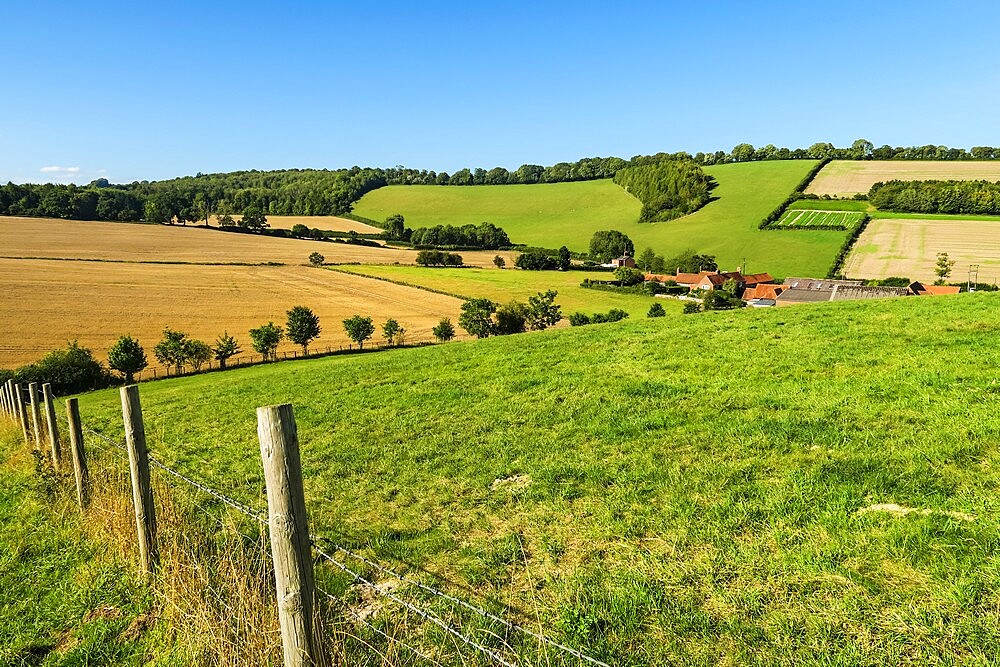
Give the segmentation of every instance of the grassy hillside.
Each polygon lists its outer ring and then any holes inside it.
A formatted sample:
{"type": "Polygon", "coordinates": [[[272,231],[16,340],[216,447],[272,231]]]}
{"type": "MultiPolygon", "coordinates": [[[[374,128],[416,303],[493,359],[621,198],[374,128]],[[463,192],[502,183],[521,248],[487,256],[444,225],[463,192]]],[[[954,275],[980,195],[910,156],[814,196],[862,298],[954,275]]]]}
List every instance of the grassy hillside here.
{"type": "Polygon", "coordinates": [[[613,308],[623,309],[633,317],[644,317],[652,304],[657,301],[670,311],[681,312],[681,302],[638,295],[616,293],[579,287],[584,278],[608,281],[614,277],[610,273],[575,271],[532,271],[467,268],[455,269],[394,265],[345,265],[337,268],[342,271],[383,278],[389,280],[473,298],[488,298],[499,303],[505,303],[511,300],[527,301],[528,297],[550,289],[558,290],[556,303],[561,305],[564,317],[575,311],[590,313],[607,311],[613,308]]]}
{"type": "MultiPolygon", "coordinates": [[[[295,404],[312,523],[318,532],[365,550],[397,566],[436,573],[461,595],[507,603],[536,625],[616,665],[871,665],[987,663],[1000,637],[1000,508],[996,501],[1000,475],[1000,414],[996,409],[1000,297],[978,294],[739,311],[627,322],[352,357],[285,363],[142,385],[151,448],[160,458],[254,505],[263,507],[254,407],[288,401],[295,404]]],[[[83,396],[83,420],[111,434],[122,433],[117,391],[83,396]]]]}
{"type": "Polygon", "coordinates": [[[758,222],[785,199],[816,162],[803,160],[718,165],[704,168],[719,183],[712,193],[714,200],[693,214],[673,221],[653,224],[638,224],[639,203],[610,181],[599,181],[521,186],[444,187],[440,186],[396,186],[378,189],[363,196],[355,212],[378,220],[399,211],[411,227],[439,224],[467,224],[487,220],[504,228],[514,242],[553,247],[565,244],[575,250],[586,250],[591,234],[600,229],[618,229],[630,235],[639,250],[647,245],[668,256],[690,247],[716,255],[726,268],[734,267],[747,258],[750,271],[770,271],[776,275],[825,275],[844,239],[844,232],[826,231],[776,235],[758,230],[758,222]]]}

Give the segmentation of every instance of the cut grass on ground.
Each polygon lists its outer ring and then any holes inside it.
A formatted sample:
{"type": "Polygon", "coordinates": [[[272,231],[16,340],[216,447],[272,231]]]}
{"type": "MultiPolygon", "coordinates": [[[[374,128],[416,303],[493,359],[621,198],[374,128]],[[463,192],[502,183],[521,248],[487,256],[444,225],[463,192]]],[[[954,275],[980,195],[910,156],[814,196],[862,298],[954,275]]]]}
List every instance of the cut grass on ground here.
{"type": "Polygon", "coordinates": [[[558,291],[556,302],[561,306],[564,317],[577,310],[591,314],[617,308],[624,310],[633,318],[644,317],[653,302],[661,303],[668,311],[680,312],[680,301],[630,294],[623,294],[581,287],[580,283],[586,278],[593,280],[613,280],[612,274],[604,272],[567,271],[534,271],[467,268],[462,269],[432,268],[409,266],[351,266],[337,267],[342,271],[376,277],[472,298],[488,298],[501,304],[515,299],[526,302],[529,297],[549,289],[558,291]]]}
{"type": "MultiPolygon", "coordinates": [[[[264,504],[254,408],[289,401],[295,406],[310,516],[315,531],[435,580],[460,595],[509,605],[510,613],[614,665],[813,665],[988,664],[1000,639],[999,560],[1000,413],[996,411],[1000,297],[975,295],[848,302],[622,322],[354,357],[301,361],[145,384],[141,392],[151,449],[158,458],[260,509],[264,504]],[[893,503],[914,513],[880,511],[893,503]]],[[[80,398],[85,423],[121,438],[119,392],[110,390],[80,398]]]]}
{"type": "Polygon", "coordinates": [[[845,230],[853,230],[866,218],[864,213],[849,211],[799,210],[792,209],[787,211],[779,220],[772,224],[773,227],[781,227],[808,228],[821,226],[826,227],[834,227],[845,230]]]}
{"type": "Polygon", "coordinates": [[[639,203],[610,180],[570,183],[506,186],[392,186],[367,193],[355,207],[359,214],[380,220],[393,213],[402,213],[411,227],[439,224],[477,224],[485,220],[503,227],[514,242],[556,248],[564,244],[575,251],[586,251],[593,232],[604,229],[617,229],[631,236],[638,252],[647,246],[668,257],[690,248],[716,256],[723,268],[730,269],[747,262],[750,272],[768,271],[775,275],[826,275],[845,237],[842,231],[819,231],[806,235],[774,235],[757,229],[761,220],[784,200],[817,162],[806,160],[717,165],[704,168],[719,183],[712,193],[714,200],[694,214],[666,223],[638,224],[639,203]]]}

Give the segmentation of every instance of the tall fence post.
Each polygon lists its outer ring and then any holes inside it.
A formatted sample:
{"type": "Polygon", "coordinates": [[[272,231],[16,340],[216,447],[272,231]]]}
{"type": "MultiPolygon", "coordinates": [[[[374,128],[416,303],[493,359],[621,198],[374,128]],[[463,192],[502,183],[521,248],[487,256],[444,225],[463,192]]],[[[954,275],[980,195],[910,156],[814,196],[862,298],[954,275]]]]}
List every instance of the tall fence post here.
{"type": "Polygon", "coordinates": [[[42,387],[46,416],[46,420],[47,428],[50,444],[52,463],[55,469],[59,469],[61,455],[60,448],[60,442],[58,424],[55,411],[50,383],[44,383],[42,387]]]}
{"type": "Polygon", "coordinates": [[[68,421],[68,427],[76,485],[78,502],[81,509],[85,508],[89,499],[89,473],[84,446],[82,427],[77,398],[70,398],[65,401],[68,421]]]}
{"type": "Polygon", "coordinates": [[[38,390],[37,382],[31,382],[28,386],[31,409],[32,426],[35,444],[35,449],[42,452],[41,439],[41,419],[38,390]]]}
{"type": "Polygon", "coordinates": [[[0,405],[5,416],[9,417],[13,417],[13,412],[10,408],[9,397],[8,399],[9,390],[8,386],[9,380],[3,383],[2,387],[0,387],[0,405]]]}
{"type": "Polygon", "coordinates": [[[15,385],[17,406],[24,439],[26,444],[30,442],[27,411],[23,393],[24,391],[19,383],[15,385]]]}
{"type": "Polygon", "coordinates": [[[292,406],[285,404],[257,408],[258,435],[267,491],[269,527],[285,667],[305,667],[319,664],[319,642],[315,640],[313,630],[314,586],[312,562],[296,426],[292,406]]]}
{"type": "Polygon", "coordinates": [[[123,417],[130,469],[139,548],[141,569],[146,575],[150,575],[155,571],[158,561],[158,552],[156,544],[156,522],[150,478],[149,463],[138,385],[130,385],[120,388],[123,417]]]}

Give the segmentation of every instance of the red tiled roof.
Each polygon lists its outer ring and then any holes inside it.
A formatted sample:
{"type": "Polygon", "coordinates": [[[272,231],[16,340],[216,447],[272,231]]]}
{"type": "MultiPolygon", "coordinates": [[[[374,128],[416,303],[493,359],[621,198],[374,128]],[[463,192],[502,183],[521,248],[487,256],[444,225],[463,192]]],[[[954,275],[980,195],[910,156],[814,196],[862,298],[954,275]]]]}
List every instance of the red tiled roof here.
{"type": "Polygon", "coordinates": [[[782,285],[768,284],[759,284],[755,286],[747,288],[742,296],[743,300],[748,301],[754,299],[772,299],[776,300],[779,294],[786,288],[782,285]]]}
{"type": "Polygon", "coordinates": [[[923,296],[959,294],[961,289],[960,286],[932,285],[927,285],[917,282],[910,284],[910,289],[914,294],[923,296]]]}
{"type": "Polygon", "coordinates": [[[773,282],[773,278],[770,274],[765,272],[766,273],[761,273],[745,275],[743,277],[744,284],[751,286],[762,283],[769,283],[773,282]]]}

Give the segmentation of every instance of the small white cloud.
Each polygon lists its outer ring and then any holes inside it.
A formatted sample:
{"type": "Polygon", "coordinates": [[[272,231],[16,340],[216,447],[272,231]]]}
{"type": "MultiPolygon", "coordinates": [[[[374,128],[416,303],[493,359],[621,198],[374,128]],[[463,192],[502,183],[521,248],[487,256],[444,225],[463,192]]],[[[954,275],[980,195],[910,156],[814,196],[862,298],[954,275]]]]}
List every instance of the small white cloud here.
{"type": "Polygon", "coordinates": [[[80,173],[80,167],[47,166],[40,169],[41,173],[49,173],[69,175],[80,173]]]}

